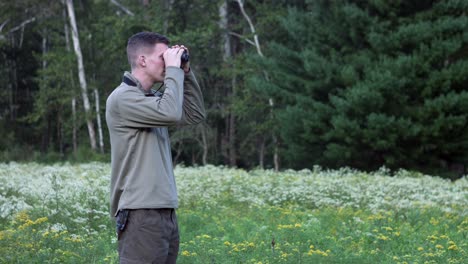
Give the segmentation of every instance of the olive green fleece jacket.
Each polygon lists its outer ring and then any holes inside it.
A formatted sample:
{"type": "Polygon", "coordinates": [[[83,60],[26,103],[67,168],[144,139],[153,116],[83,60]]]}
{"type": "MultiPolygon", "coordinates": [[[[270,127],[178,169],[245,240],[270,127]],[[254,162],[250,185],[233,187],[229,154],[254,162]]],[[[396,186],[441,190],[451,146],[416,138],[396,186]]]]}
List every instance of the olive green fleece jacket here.
{"type": "Polygon", "coordinates": [[[186,74],[181,68],[167,66],[164,83],[165,88],[164,93],[145,93],[139,81],[127,71],[123,76],[134,82],[136,86],[129,85],[123,82],[109,95],[106,104],[106,121],[109,129],[111,148],[111,164],[110,203],[111,215],[115,216],[121,209],[166,208],[178,208],[177,190],[174,176],[168,127],[178,125],[190,125],[199,123],[204,120],[205,116],[204,102],[200,88],[192,71],[186,74]]]}

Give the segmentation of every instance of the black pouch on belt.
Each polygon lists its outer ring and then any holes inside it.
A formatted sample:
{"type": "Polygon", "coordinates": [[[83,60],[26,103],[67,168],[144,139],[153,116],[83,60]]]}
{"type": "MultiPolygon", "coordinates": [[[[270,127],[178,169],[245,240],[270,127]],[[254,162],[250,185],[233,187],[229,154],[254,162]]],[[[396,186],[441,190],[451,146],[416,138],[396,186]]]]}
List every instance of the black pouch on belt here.
{"type": "Polygon", "coordinates": [[[116,228],[118,233],[122,232],[125,228],[127,223],[129,212],[129,210],[120,210],[117,215],[116,218],[116,228]]]}

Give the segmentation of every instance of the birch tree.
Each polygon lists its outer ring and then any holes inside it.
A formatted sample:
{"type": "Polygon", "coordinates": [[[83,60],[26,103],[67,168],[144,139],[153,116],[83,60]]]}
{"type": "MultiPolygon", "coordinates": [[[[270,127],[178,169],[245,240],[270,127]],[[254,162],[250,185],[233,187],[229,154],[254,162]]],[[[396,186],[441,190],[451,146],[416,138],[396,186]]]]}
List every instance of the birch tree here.
{"type": "Polygon", "coordinates": [[[164,0],[165,17],[163,23],[163,34],[166,35],[169,27],[169,17],[173,7],[175,0],[164,0]]]}
{"type": "MultiPolygon", "coordinates": [[[[228,1],[224,1],[219,8],[219,25],[223,33],[222,34],[223,62],[227,64],[232,57],[233,57],[231,44],[229,34],[228,5],[228,1]]],[[[236,140],[236,118],[234,113],[231,109],[226,117],[226,134],[227,140],[222,141],[227,143],[227,147],[229,162],[230,166],[237,166],[236,140]]],[[[236,93],[236,77],[232,75],[231,80],[231,84],[230,91],[228,91],[229,97],[231,98],[235,97],[236,93]]]]}
{"type": "MultiPolygon", "coordinates": [[[[252,21],[246,12],[244,8],[244,2],[241,0],[236,0],[237,3],[243,16],[247,22],[252,35],[253,35],[253,41],[250,39],[241,35],[231,32],[232,35],[239,37],[255,47],[258,55],[263,58],[264,56],[261,47],[258,35],[255,29],[255,27],[252,21]]],[[[273,160],[275,171],[279,171],[279,164],[278,143],[278,139],[276,133],[272,130],[272,135],[273,143],[274,147],[273,160]]],[[[269,98],[268,102],[270,107],[270,111],[271,115],[270,118],[274,118],[274,103],[273,98],[269,98]]],[[[264,154],[264,148],[263,144],[260,148],[260,154],[262,157],[264,154]]],[[[263,73],[266,80],[269,81],[268,73],[265,70],[263,73]]],[[[263,167],[263,157],[260,158],[261,162],[260,166],[263,167]]],[[[264,140],[261,140],[261,143],[264,144],[264,140]]]]}
{"type": "Polygon", "coordinates": [[[96,139],[94,126],[93,121],[91,117],[91,109],[89,100],[87,92],[87,85],[86,81],[82,54],[80,46],[79,36],[76,22],[74,8],[73,4],[73,0],[66,0],[66,5],[67,7],[69,20],[72,32],[72,39],[77,60],[79,82],[80,84],[81,92],[85,114],[88,131],[91,147],[94,150],[96,150],[96,139]]]}

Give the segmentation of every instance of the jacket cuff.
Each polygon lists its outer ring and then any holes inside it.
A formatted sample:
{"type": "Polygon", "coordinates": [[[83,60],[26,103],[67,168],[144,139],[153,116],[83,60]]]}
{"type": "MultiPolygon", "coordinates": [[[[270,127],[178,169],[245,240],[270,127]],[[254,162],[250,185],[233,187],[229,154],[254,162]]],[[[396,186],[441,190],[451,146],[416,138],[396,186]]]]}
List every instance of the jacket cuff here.
{"type": "Polygon", "coordinates": [[[180,68],[174,66],[170,66],[166,68],[166,70],[165,79],[169,78],[167,77],[179,78],[183,79],[184,77],[184,71],[180,68]]]}

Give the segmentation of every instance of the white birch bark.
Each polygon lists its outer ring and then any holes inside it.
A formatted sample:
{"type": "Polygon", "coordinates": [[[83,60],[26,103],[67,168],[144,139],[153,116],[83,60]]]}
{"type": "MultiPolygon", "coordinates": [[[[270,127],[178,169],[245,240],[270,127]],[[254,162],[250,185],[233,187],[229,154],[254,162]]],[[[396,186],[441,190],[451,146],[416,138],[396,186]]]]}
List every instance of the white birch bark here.
{"type": "Polygon", "coordinates": [[[76,23],[75,14],[73,4],[73,0],[66,0],[66,4],[68,12],[69,20],[72,31],[72,38],[74,46],[74,50],[77,58],[79,80],[85,113],[88,132],[90,140],[91,148],[96,151],[96,139],[94,125],[91,116],[91,109],[89,100],[87,92],[87,85],[86,81],[84,68],[82,55],[80,45],[78,31],[76,23]]]}
{"type": "Polygon", "coordinates": [[[112,3],[118,7],[128,15],[130,16],[134,16],[134,13],[127,8],[117,1],[115,0],[111,0],[111,4],[112,3]]]}
{"type": "MultiPolygon", "coordinates": [[[[223,59],[225,63],[233,56],[232,51],[229,34],[228,8],[227,1],[225,0],[219,8],[219,25],[223,32],[222,34],[223,36],[223,59]]],[[[236,166],[237,155],[235,143],[236,139],[236,119],[234,114],[232,110],[231,110],[228,117],[227,127],[228,143],[228,152],[229,162],[230,166],[236,166]]],[[[236,90],[236,79],[233,75],[231,82],[231,92],[230,96],[235,96],[236,90]]]]}
{"type": "Polygon", "coordinates": [[[208,144],[206,136],[206,129],[203,125],[201,128],[201,134],[203,150],[202,159],[202,164],[205,165],[207,164],[208,146],[208,144]]]}
{"type": "Polygon", "coordinates": [[[231,52],[231,48],[228,31],[228,17],[227,2],[223,1],[222,5],[219,8],[219,14],[220,18],[219,25],[223,32],[222,36],[223,40],[222,42],[223,46],[223,60],[226,61],[232,56],[231,52]]]}
{"type": "Polygon", "coordinates": [[[76,97],[73,96],[72,99],[72,122],[73,126],[72,131],[73,151],[73,152],[76,156],[77,148],[77,137],[76,120],[76,97]]]}
{"type": "Polygon", "coordinates": [[[104,153],[104,145],[102,127],[100,113],[99,94],[97,89],[95,87],[94,89],[95,102],[96,112],[97,122],[98,128],[99,144],[101,153],[104,153]]]}
{"type": "MultiPolygon", "coordinates": [[[[76,116],[76,98],[74,92],[71,100],[72,114],[72,138],[73,152],[75,156],[77,152],[77,137],[76,116]]],[[[64,23],[64,30],[65,34],[66,48],[67,52],[70,52],[70,42],[69,29],[67,21],[67,13],[66,6],[63,11],[64,23]]],[[[69,71],[69,75],[71,79],[71,86],[73,90],[75,88],[73,74],[73,73],[71,69],[69,71]]]]}
{"type": "Polygon", "coordinates": [[[163,23],[163,34],[166,35],[168,30],[169,24],[169,16],[172,10],[173,5],[175,0],[166,0],[164,1],[165,17],[163,23]]]}
{"type": "MultiPolygon", "coordinates": [[[[256,32],[255,28],[250,18],[246,12],[245,11],[242,0],[236,0],[243,15],[249,25],[250,29],[250,30],[253,35],[254,40],[252,41],[246,38],[245,40],[256,47],[258,55],[262,57],[264,57],[263,53],[262,52],[259,40],[258,35],[256,32]]],[[[274,147],[274,154],[273,159],[275,170],[276,171],[280,170],[279,169],[279,153],[278,148],[279,150],[278,144],[279,146],[277,135],[273,132],[272,131],[272,135],[274,147]]],[[[269,98],[269,102],[271,115],[273,118],[274,110],[274,103],[272,98],[269,98]]],[[[269,79],[268,74],[264,70],[264,75],[266,80],[268,81],[269,79]]],[[[238,36],[241,37],[243,36],[238,36]]]]}

